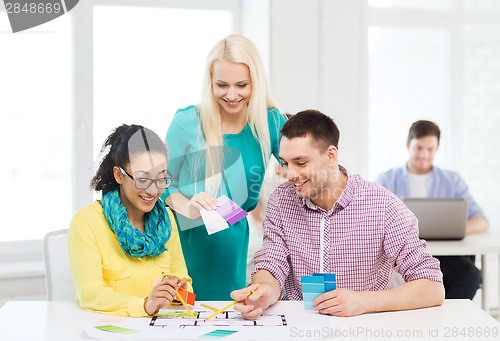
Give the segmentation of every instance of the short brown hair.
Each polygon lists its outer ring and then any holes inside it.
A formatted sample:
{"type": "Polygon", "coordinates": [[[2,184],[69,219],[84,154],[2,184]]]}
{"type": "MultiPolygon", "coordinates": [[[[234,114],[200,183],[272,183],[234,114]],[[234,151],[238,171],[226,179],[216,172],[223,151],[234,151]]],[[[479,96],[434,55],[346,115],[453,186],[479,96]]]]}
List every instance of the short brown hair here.
{"type": "Polygon", "coordinates": [[[411,126],[409,130],[407,141],[407,146],[411,141],[413,139],[418,139],[422,137],[429,136],[433,136],[437,137],[438,143],[439,145],[441,133],[440,129],[437,124],[431,121],[425,120],[421,120],[414,122],[411,126]]]}
{"type": "Polygon", "coordinates": [[[281,134],[288,139],[293,139],[291,138],[310,136],[315,144],[323,151],[327,149],[331,145],[338,147],[340,136],[340,132],[333,119],[317,110],[309,109],[310,110],[305,110],[293,115],[286,121],[281,130],[281,134]]]}

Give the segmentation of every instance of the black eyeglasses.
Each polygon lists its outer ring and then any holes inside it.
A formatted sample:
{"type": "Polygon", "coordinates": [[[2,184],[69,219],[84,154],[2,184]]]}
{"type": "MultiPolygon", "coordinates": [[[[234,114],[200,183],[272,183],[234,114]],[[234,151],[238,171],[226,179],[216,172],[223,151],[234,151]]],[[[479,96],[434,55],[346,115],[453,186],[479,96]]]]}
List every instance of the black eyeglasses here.
{"type": "Polygon", "coordinates": [[[130,179],[134,181],[135,187],[140,190],[144,190],[148,189],[154,182],[158,189],[165,189],[169,187],[172,183],[173,179],[170,177],[161,178],[157,179],[143,178],[135,178],[123,169],[120,166],[119,168],[122,173],[122,174],[127,175],[130,179]]]}

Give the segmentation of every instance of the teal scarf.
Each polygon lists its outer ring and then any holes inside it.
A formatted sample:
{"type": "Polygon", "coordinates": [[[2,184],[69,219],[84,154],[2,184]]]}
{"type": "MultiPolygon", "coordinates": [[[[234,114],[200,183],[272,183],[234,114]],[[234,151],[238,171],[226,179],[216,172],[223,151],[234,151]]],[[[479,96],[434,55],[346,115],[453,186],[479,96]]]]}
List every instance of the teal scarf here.
{"type": "Polygon", "coordinates": [[[116,236],[121,247],[124,252],[134,257],[155,256],[161,255],[166,249],[165,244],[170,237],[172,229],[171,223],[166,209],[161,200],[157,201],[152,211],[145,214],[145,232],[143,233],[137,229],[132,227],[128,218],[127,209],[121,202],[118,190],[114,190],[103,195],[101,202],[106,220],[109,226],[116,236]]]}

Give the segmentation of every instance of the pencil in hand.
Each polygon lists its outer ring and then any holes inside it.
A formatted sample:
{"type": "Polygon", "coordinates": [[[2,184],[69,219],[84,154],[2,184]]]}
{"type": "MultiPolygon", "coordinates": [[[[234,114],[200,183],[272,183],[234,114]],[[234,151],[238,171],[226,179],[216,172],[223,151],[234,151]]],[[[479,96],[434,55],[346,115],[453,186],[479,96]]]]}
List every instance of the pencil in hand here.
{"type": "MultiPolygon", "coordinates": [[[[180,301],[183,306],[186,310],[190,316],[190,317],[195,318],[195,316],[192,312],[189,307],[186,303],[182,297],[179,293],[180,292],[176,291],[176,297],[178,301],[180,301]]],[[[168,278],[169,276],[163,272],[162,271],[163,277],[164,278],[168,278]]]]}
{"type": "MultiPolygon", "coordinates": [[[[214,312],[208,316],[207,316],[205,320],[208,320],[212,318],[225,310],[226,310],[234,305],[241,301],[235,300],[234,301],[230,303],[225,306],[214,312]]],[[[253,293],[256,291],[254,290],[252,290],[245,295],[248,297],[253,293]]]]}
{"type": "Polygon", "coordinates": [[[176,291],[176,296],[177,298],[182,304],[192,318],[195,318],[195,316],[192,312],[189,307],[186,303],[182,297],[179,293],[180,292],[176,291]]]}

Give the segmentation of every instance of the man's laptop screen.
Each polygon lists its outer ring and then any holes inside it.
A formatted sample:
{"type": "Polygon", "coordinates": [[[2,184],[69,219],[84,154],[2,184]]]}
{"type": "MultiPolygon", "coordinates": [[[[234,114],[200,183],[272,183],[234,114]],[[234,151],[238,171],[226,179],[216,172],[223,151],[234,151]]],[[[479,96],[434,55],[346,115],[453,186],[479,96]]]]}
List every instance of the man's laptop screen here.
{"type": "Polygon", "coordinates": [[[407,206],[416,216],[418,220],[419,230],[419,237],[422,239],[428,239],[455,240],[465,238],[467,219],[467,199],[463,198],[404,198],[403,201],[407,206]]]}

